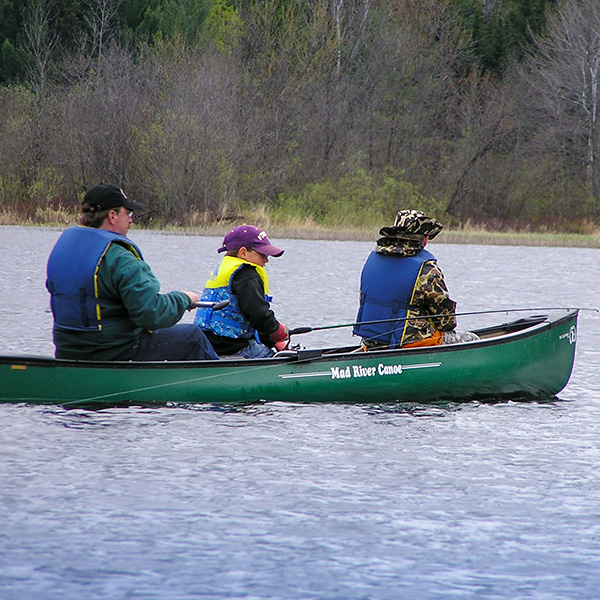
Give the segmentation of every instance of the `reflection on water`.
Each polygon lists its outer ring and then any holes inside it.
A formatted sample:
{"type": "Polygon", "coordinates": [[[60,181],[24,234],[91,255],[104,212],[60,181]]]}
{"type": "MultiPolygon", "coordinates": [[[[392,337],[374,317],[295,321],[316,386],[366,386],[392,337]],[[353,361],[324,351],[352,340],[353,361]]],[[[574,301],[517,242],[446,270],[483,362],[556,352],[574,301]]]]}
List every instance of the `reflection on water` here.
{"type": "MultiPolygon", "coordinates": [[[[600,476],[600,386],[598,382],[600,314],[586,311],[581,314],[576,362],[572,379],[558,399],[545,402],[452,403],[339,406],[272,403],[241,407],[171,406],[156,408],[114,408],[95,411],[54,407],[0,406],[0,599],[154,598],[335,599],[462,598],[597,598],[600,585],[600,476]]],[[[431,244],[461,311],[534,306],[591,306],[599,296],[598,250],[483,247],[431,244]]],[[[287,253],[268,264],[277,315],[292,327],[353,322],[356,313],[359,273],[371,243],[278,240],[287,253]]],[[[0,228],[0,352],[52,354],[51,321],[44,284],[45,259],[60,232],[25,228],[0,228]]],[[[200,288],[216,260],[220,239],[132,232],[166,290],[200,288]]],[[[351,330],[343,328],[303,335],[306,346],[352,343],[351,330]]],[[[463,329],[482,325],[476,315],[464,319],[463,329]]]]}

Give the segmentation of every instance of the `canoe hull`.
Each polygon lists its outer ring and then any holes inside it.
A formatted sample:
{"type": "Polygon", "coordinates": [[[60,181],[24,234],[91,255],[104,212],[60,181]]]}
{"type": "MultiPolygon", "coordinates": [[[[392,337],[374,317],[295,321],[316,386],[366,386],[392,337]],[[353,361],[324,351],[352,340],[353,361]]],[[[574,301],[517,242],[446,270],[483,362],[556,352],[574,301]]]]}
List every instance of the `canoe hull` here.
{"type": "Polygon", "coordinates": [[[406,350],[370,352],[344,352],[302,351],[288,358],[190,363],[97,363],[36,357],[0,357],[0,402],[43,404],[111,406],[129,404],[139,405],[170,402],[183,403],[233,404],[263,401],[365,403],[455,401],[513,398],[548,398],[560,392],[568,382],[573,366],[577,333],[577,311],[572,311],[554,319],[547,319],[515,332],[474,343],[406,350]]]}

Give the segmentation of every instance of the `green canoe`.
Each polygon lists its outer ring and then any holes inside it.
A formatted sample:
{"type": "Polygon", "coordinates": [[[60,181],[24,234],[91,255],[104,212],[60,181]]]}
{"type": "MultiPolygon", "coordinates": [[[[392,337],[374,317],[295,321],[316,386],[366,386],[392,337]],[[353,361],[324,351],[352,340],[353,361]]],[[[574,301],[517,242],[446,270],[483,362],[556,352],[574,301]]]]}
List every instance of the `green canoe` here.
{"type": "Polygon", "coordinates": [[[577,334],[577,310],[557,310],[555,316],[537,315],[479,330],[480,341],[436,347],[364,352],[354,348],[287,351],[278,357],[266,359],[179,362],[105,363],[63,360],[32,356],[0,356],[0,403],[55,404],[69,406],[102,406],[141,405],[172,402],[179,403],[237,404],[263,401],[345,403],[427,402],[502,399],[540,399],[554,396],[565,387],[572,372],[577,334]]]}

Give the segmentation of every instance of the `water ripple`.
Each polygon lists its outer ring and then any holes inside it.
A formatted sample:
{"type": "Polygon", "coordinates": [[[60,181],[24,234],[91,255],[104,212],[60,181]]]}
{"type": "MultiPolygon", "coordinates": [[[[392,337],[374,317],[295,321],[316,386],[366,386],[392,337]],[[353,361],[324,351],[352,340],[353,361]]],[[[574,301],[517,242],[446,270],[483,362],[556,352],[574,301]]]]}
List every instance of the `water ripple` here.
{"type": "MultiPolygon", "coordinates": [[[[59,600],[87,598],[296,600],[481,599],[596,599],[600,588],[600,444],[600,384],[598,380],[600,317],[582,312],[576,362],[571,382],[558,398],[544,402],[511,402],[421,405],[412,403],[345,406],[272,403],[238,407],[192,406],[71,410],[54,407],[0,406],[0,598],[59,600]]],[[[440,246],[435,248],[454,295],[464,311],[502,305],[579,304],[583,288],[591,298],[600,296],[588,274],[597,268],[598,250],[440,246]],[[570,272],[557,287],[556,273],[570,272]],[[536,280],[532,282],[530,265],[536,264],[536,280]]],[[[356,311],[358,274],[372,243],[286,241],[284,257],[268,264],[279,313],[285,321],[298,326],[352,321],[356,311]],[[328,260],[328,269],[314,269],[316,257],[328,260]]],[[[45,257],[60,232],[22,228],[4,228],[0,240],[0,317],[4,351],[51,353],[50,319],[45,306],[43,280],[45,257]],[[15,256],[12,246],[25,249],[15,256]]],[[[166,289],[200,287],[213,264],[218,239],[133,232],[166,289]],[[173,266],[172,256],[191,257],[173,266]]],[[[339,330],[303,339],[303,344],[343,343],[352,339],[348,330],[339,330]]]]}

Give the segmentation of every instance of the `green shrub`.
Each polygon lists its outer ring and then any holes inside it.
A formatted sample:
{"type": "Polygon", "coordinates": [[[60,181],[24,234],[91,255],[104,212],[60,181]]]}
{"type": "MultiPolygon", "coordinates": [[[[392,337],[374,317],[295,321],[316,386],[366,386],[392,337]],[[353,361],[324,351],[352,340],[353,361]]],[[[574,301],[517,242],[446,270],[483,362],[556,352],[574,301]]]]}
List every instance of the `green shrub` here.
{"type": "Polygon", "coordinates": [[[413,184],[402,179],[402,172],[397,170],[379,174],[370,173],[364,169],[360,168],[335,180],[326,180],[310,183],[300,190],[280,194],[274,204],[273,217],[282,222],[289,221],[310,220],[319,225],[343,227],[370,226],[380,227],[391,223],[398,210],[405,209],[422,210],[428,214],[441,218],[445,217],[444,202],[422,195],[413,184]]]}

